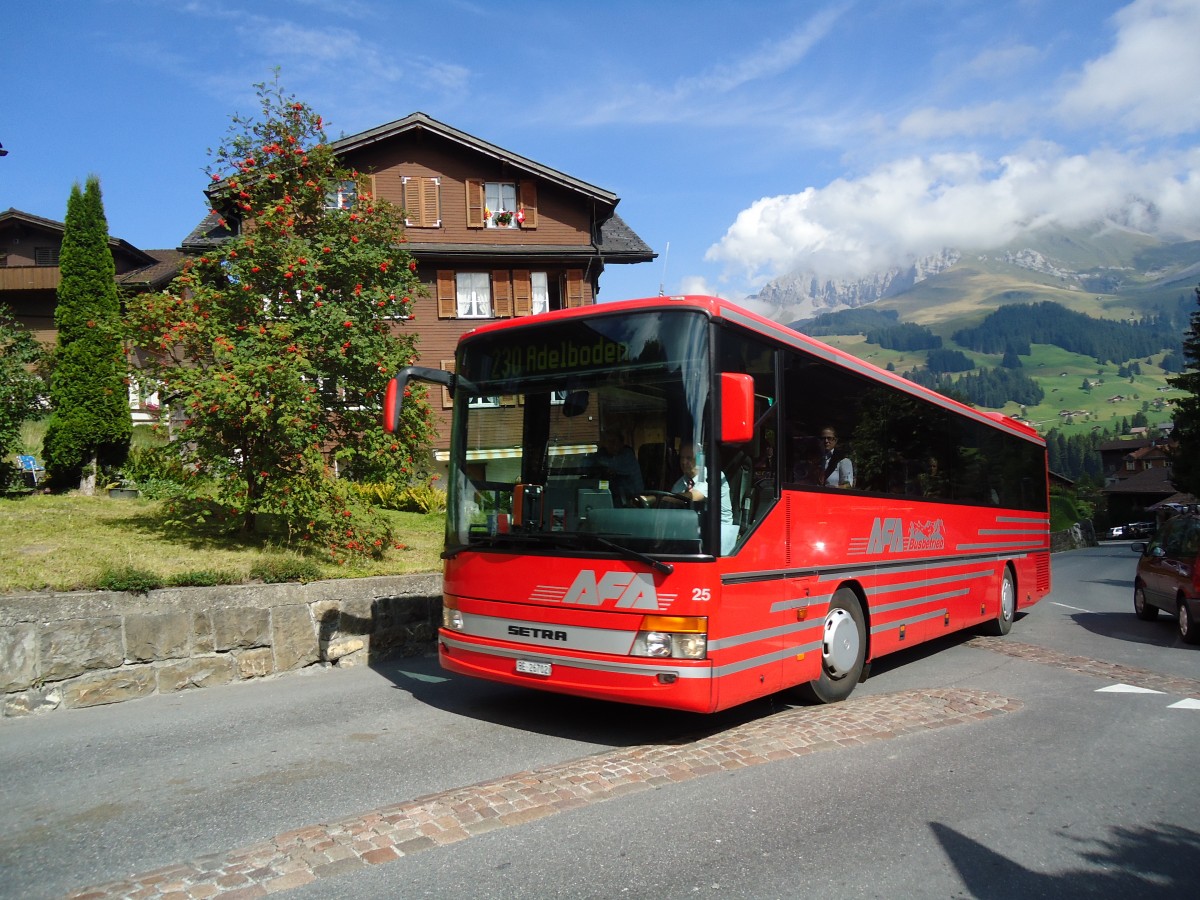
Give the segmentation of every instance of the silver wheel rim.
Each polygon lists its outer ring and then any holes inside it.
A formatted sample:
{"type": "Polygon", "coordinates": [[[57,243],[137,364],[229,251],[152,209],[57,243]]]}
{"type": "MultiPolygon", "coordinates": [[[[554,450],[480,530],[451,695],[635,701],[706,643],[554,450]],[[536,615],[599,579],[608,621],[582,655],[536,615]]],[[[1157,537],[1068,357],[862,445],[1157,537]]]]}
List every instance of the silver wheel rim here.
{"type": "Polygon", "coordinates": [[[843,678],[852,671],[858,660],[860,649],[860,638],[858,628],[851,614],[846,609],[834,608],[828,615],[824,623],[823,656],[824,665],[829,675],[834,678],[843,678]]]}
{"type": "Polygon", "coordinates": [[[1015,605],[1015,592],[1011,578],[1006,574],[1002,582],[1000,613],[1001,619],[1006,622],[1010,622],[1014,619],[1015,605]]]}
{"type": "Polygon", "coordinates": [[[1140,588],[1135,590],[1135,609],[1138,613],[1145,611],[1145,597],[1144,590],[1140,588]]]}
{"type": "Polygon", "coordinates": [[[1190,618],[1186,603],[1180,603],[1178,610],[1178,621],[1180,634],[1186,637],[1190,630],[1190,618]]]}

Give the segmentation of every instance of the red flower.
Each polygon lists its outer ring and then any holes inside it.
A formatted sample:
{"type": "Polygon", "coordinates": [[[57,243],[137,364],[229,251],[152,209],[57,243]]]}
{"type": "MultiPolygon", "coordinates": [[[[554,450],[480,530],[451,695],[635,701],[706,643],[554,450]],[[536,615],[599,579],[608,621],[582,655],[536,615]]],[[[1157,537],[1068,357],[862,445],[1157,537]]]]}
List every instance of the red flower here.
{"type": "Polygon", "coordinates": [[[417,265],[417,261],[413,260],[409,262],[408,267],[411,271],[416,271],[417,265]]]}

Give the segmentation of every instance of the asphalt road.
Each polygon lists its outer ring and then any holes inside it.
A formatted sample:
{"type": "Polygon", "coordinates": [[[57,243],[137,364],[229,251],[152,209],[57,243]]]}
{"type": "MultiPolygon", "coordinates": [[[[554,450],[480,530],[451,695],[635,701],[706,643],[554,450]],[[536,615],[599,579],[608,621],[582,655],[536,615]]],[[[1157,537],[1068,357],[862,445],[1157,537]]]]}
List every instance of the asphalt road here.
{"type": "Polygon", "coordinates": [[[612,706],[445,677],[432,659],[219,688],[0,723],[0,897],[55,897],[99,885],[98,897],[234,890],[247,897],[288,888],[288,897],[727,897],[1192,897],[1200,867],[1200,807],[1195,776],[1200,760],[1200,649],[1180,644],[1170,621],[1140,622],[1132,615],[1130,582],[1135,560],[1126,541],[1054,556],[1054,591],[1000,640],[958,635],[881,661],[848,702],[825,708],[795,707],[779,696],[712,717],[612,706]],[[373,840],[376,849],[350,859],[346,846],[373,840]]]}

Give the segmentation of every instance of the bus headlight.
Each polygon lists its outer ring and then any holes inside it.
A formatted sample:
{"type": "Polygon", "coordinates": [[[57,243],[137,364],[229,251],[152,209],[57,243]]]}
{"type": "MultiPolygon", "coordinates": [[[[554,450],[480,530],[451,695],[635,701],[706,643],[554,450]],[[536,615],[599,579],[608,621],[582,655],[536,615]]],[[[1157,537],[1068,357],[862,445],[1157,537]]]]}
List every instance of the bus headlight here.
{"type": "Polygon", "coordinates": [[[631,655],[657,658],[704,659],[707,651],[707,617],[667,616],[645,616],[633,643],[631,655]]]}
{"type": "Polygon", "coordinates": [[[462,613],[457,607],[457,600],[448,596],[444,596],[443,607],[443,628],[460,632],[464,630],[464,621],[462,613]]]}

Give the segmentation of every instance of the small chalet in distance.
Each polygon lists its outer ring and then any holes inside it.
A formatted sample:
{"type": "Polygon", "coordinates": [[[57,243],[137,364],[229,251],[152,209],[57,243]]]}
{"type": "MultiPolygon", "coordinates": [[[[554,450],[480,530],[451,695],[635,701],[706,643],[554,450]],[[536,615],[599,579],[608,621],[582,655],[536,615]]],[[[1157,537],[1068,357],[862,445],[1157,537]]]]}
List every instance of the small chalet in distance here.
{"type": "MultiPolygon", "coordinates": [[[[404,209],[406,217],[406,249],[415,257],[428,297],[415,298],[414,316],[401,327],[419,334],[420,365],[452,369],[455,345],[461,335],[487,321],[593,304],[605,266],[653,261],[656,255],[615,211],[620,199],[615,194],[458,130],[417,111],[397,121],[331,142],[345,164],[364,174],[372,193],[404,209]]],[[[231,236],[214,214],[205,219],[185,240],[181,249],[192,254],[206,251],[231,236]]],[[[445,393],[429,396],[435,419],[435,459],[448,457],[450,397],[445,393]]],[[[338,205],[353,203],[353,196],[330,198],[338,205]]],[[[237,228],[232,211],[225,219],[237,228]]]]}
{"type": "MultiPolygon", "coordinates": [[[[57,289],[61,279],[59,260],[64,230],[64,223],[10,208],[0,213],[0,303],[10,308],[15,319],[44,344],[52,346],[56,342],[55,312],[57,301],[57,289]]],[[[115,281],[123,292],[134,293],[164,289],[180,270],[185,254],[178,249],[142,250],[123,240],[109,236],[109,245],[115,268],[115,281]]],[[[130,404],[135,422],[157,419],[157,402],[152,392],[140,391],[136,379],[131,379],[130,404]]]]}

